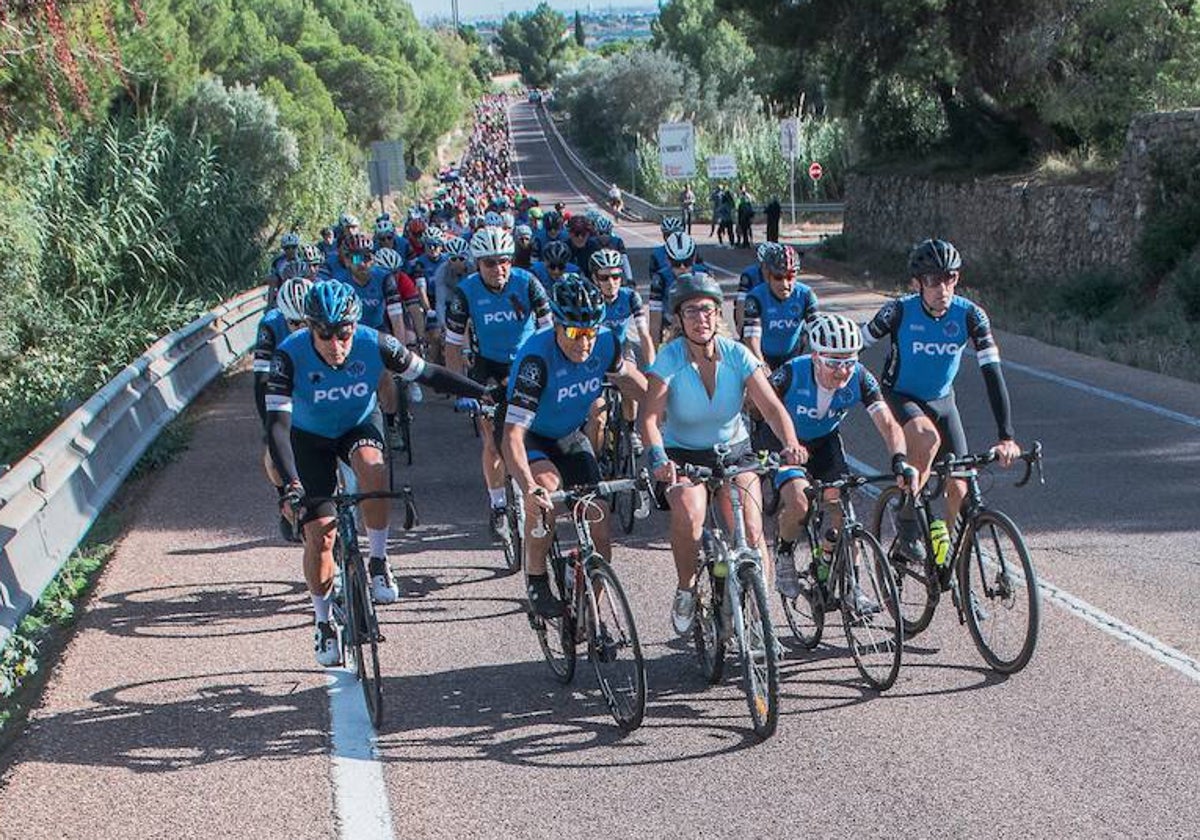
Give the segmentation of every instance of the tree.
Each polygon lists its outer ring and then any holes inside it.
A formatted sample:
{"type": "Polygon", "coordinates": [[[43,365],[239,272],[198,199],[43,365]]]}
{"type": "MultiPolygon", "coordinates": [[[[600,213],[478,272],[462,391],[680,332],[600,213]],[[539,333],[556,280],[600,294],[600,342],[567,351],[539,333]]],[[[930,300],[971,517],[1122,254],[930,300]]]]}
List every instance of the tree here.
{"type": "Polygon", "coordinates": [[[579,10],[577,9],[574,15],[574,39],[577,45],[582,48],[586,46],[586,36],[579,10]]]}
{"type": "Polygon", "coordinates": [[[719,99],[725,99],[739,92],[756,57],[744,33],[738,30],[728,16],[718,11],[713,0],[670,0],[660,11],[658,18],[651,25],[653,47],[664,50],[691,67],[698,75],[702,88],[715,90],[719,99]]]}
{"type": "Polygon", "coordinates": [[[551,63],[565,50],[567,39],[567,23],[565,18],[543,1],[534,11],[523,16],[512,12],[505,18],[497,35],[497,42],[501,55],[515,63],[527,85],[540,87],[553,82],[555,73],[551,63]]]}

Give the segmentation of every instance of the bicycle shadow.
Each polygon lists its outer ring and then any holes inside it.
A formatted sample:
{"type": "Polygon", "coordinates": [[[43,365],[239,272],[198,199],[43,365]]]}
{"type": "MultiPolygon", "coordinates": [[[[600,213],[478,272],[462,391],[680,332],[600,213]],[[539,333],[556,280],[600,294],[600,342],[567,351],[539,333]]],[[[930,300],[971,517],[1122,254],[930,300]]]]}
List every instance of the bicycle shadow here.
{"type": "Polygon", "coordinates": [[[234,554],[261,548],[278,548],[287,547],[294,544],[284,542],[280,537],[270,538],[263,537],[255,539],[221,545],[198,548],[176,549],[166,552],[167,556],[200,556],[234,554]]]}

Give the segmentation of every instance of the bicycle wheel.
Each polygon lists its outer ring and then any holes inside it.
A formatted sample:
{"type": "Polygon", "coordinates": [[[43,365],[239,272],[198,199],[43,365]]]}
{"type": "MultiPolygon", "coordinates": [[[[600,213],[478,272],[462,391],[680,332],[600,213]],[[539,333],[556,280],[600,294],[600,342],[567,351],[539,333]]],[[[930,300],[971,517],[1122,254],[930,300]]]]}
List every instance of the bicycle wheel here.
{"type": "Polygon", "coordinates": [[[1029,662],[1036,646],[1040,619],[1040,603],[1035,572],[1026,545],[1018,528],[1008,516],[998,511],[982,510],[971,520],[958,565],[959,590],[965,599],[963,609],[973,641],[988,665],[998,672],[1009,674],[1019,671],[1029,662]]]}
{"type": "Polygon", "coordinates": [[[869,529],[883,548],[892,567],[899,598],[900,612],[906,637],[911,638],[925,630],[931,622],[940,596],[940,589],[936,575],[927,560],[918,562],[907,559],[893,549],[898,532],[898,514],[905,493],[898,487],[893,485],[883,490],[872,512],[869,529]]]}
{"type": "Polygon", "coordinates": [[[560,553],[556,541],[549,559],[549,567],[553,580],[552,586],[567,606],[562,615],[549,619],[530,613],[530,622],[536,633],[544,658],[558,681],[566,685],[573,679],[576,662],[576,647],[574,627],[574,609],[573,598],[568,597],[563,582],[565,562],[560,553]]]}
{"type": "Polygon", "coordinates": [[[842,558],[841,611],[847,643],[859,672],[869,685],[880,691],[890,688],[894,683],[900,668],[903,645],[903,624],[897,604],[897,589],[891,566],[885,559],[881,547],[872,535],[861,529],[845,538],[839,549],[849,553],[842,558]],[[856,583],[870,609],[861,609],[854,596],[856,583]]]}
{"type": "Polygon", "coordinates": [[[510,573],[521,571],[523,560],[524,518],[524,500],[516,486],[515,479],[510,477],[507,481],[505,487],[508,524],[508,538],[503,541],[503,549],[507,568],[510,573]]]}
{"type": "MultiPolygon", "coordinates": [[[[615,478],[632,478],[637,474],[636,457],[633,450],[630,425],[622,419],[616,441],[616,462],[615,478]]],[[[638,502],[638,490],[630,490],[616,494],[613,500],[614,511],[625,534],[631,534],[636,520],[635,514],[638,502]]]]}
{"type": "Polygon", "coordinates": [[[334,557],[340,580],[340,591],[335,591],[332,613],[339,625],[343,665],[353,671],[357,677],[361,669],[360,658],[361,650],[358,644],[356,601],[351,595],[354,585],[341,536],[335,538],[334,549],[334,557]]]}
{"type": "Polygon", "coordinates": [[[352,587],[350,591],[352,597],[357,650],[355,659],[356,671],[361,683],[371,722],[377,729],[381,722],[383,709],[382,686],[378,649],[379,635],[378,624],[371,598],[369,580],[361,555],[355,553],[351,560],[351,575],[352,587]]]}
{"type": "Polygon", "coordinates": [[[779,709],[779,686],[778,663],[775,634],[770,618],[768,601],[762,576],[754,563],[744,563],[738,571],[741,588],[740,608],[745,633],[742,646],[743,684],[755,734],[764,739],[769,737],[776,731],[779,709]]]}
{"type": "Polygon", "coordinates": [[[716,684],[721,680],[724,672],[725,640],[722,629],[720,611],[725,585],[724,577],[717,577],[714,573],[714,564],[710,559],[697,575],[695,610],[695,619],[693,627],[693,639],[701,670],[709,684],[716,684]]]}
{"type": "MultiPolygon", "coordinates": [[[[803,574],[801,581],[801,593],[793,600],[781,594],[781,600],[786,621],[794,637],[808,650],[814,650],[821,641],[825,624],[825,603],[817,583],[811,574],[803,574]]],[[[795,554],[798,558],[797,563],[803,563],[805,558],[813,556],[807,527],[795,545],[795,554]]]]}
{"type": "Polygon", "coordinates": [[[596,599],[586,598],[588,643],[589,654],[601,689],[614,720],[623,731],[632,731],[641,725],[646,707],[646,688],[644,660],[633,617],[626,597],[613,569],[597,554],[588,561],[587,572],[596,599]]]}

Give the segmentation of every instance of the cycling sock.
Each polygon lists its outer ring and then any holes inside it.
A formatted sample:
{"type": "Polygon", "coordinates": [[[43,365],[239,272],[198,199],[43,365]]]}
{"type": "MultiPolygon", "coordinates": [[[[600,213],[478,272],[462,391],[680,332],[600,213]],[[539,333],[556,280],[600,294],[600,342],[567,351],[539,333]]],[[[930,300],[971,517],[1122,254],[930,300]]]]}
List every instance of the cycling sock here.
{"type": "Polygon", "coordinates": [[[314,608],[316,622],[329,622],[332,597],[332,593],[323,596],[311,595],[314,608]]]}
{"type": "Polygon", "coordinates": [[[488,493],[491,507],[498,508],[506,506],[506,495],[504,487],[498,488],[488,488],[488,493]]]}
{"type": "Polygon", "coordinates": [[[388,528],[378,529],[368,528],[367,533],[371,557],[386,557],[388,532],[388,528]]]}

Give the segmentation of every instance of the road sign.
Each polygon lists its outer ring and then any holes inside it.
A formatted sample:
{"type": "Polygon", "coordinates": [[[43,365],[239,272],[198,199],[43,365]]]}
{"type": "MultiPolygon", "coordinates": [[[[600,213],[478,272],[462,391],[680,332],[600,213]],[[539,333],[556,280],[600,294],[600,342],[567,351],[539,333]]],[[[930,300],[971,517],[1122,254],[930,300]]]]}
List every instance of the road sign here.
{"type": "Polygon", "coordinates": [[[687,179],[695,177],[696,170],[695,159],[695,138],[693,125],[689,122],[660,123],[658,135],[660,156],[663,177],[667,179],[687,179]]]}
{"type": "Polygon", "coordinates": [[[793,160],[799,155],[799,120],[793,117],[780,120],[780,150],[784,158],[793,160]]]}
{"type": "Polygon", "coordinates": [[[808,173],[811,179],[815,181],[819,180],[823,175],[823,168],[819,162],[813,161],[808,168],[808,173]]]}
{"type": "Polygon", "coordinates": [[[404,159],[404,142],[400,140],[371,142],[371,152],[374,159],[386,162],[390,181],[399,183],[404,175],[406,167],[404,159]]]}
{"type": "Polygon", "coordinates": [[[367,170],[370,186],[371,195],[381,199],[390,193],[390,168],[387,161],[374,159],[367,161],[367,170]]]}
{"type": "Polygon", "coordinates": [[[732,179],[737,177],[737,169],[736,158],[732,155],[711,155],[706,160],[707,172],[709,179],[732,179]]]}
{"type": "Polygon", "coordinates": [[[406,179],[410,182],[414,183],[420,180],[423,174],[421,169],[415,166],[409,166],[404,169],[406,179]]]}

